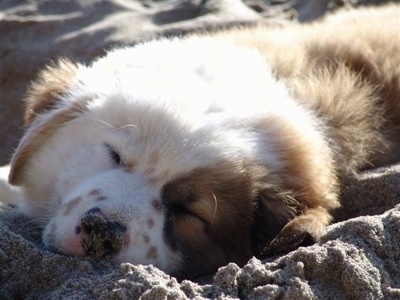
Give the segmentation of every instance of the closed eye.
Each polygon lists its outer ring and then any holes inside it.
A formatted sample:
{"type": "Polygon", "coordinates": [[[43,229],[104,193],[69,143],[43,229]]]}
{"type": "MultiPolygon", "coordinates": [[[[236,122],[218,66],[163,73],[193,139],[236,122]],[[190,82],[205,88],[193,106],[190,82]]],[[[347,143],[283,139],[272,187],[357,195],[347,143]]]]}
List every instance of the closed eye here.
{"type": "Polygon", "coordinates": [[[108,145],[107,144],[108,152],[110,157],[116,165],[121,165],[122,163],[121,157],[119,153],[112,147],[108,145]]]}
{"type": "Polygon", "coordinates": [[[171,207],[172,212],[175,214],[180,215],[189,213],[189,212],[185,206],[181,204],[177,203],[174,203],[171,207]]]}
{"type": "Polygon", "coordinates": [[[192,209],[189,207],[182,204],[176,203],[174,203],[170,208],[171,211],[175,218],[176,217],[194,217],[200,220],[205,223],[207,223],[206,220],[205,220],[192,209]]]}

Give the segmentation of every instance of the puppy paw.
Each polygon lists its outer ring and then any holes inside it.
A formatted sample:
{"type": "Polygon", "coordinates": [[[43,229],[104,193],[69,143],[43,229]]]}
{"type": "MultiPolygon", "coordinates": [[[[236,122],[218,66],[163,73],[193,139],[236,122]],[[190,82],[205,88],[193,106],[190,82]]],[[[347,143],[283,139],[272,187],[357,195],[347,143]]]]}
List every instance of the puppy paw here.
{"type": "Polygon", "coordinates": [[[320,238],[316,236],[315,232],[310,231],[305,228],[293,228],[287,227],[280,232],[271,242],[268,246],[265,251],[265,256],[272,256],[278,254],[284,254],[294,250],[301,246],[308,246],[314,244],[320,238]]]}
{"type": "Polygon", "coordinates": [[[309,246],[313,244],[319,240],[323,233],[327,224],[325,221],[322,221],[310,215],[301,215],[290,221],[270,243],[264,251],[264,256],[271,256],[279,254],[285,254],[296,249],[301,246],[309,246]]]}

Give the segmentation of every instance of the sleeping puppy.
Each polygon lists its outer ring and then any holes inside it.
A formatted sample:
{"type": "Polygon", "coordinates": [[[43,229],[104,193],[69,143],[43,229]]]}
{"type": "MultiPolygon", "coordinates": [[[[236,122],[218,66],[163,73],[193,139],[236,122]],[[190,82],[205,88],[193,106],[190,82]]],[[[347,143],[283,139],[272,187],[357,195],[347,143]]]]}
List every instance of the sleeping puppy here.
{"type": "Polygon", "coordinates": [[[392,163],[400,159],[400,6],[389,7],[343,12],[310,25],[292,25],[282,28],[250,27],[170,39],[159,39],[130,47],[115,49],[88,65],[76,64],[64,59],[42,71],[27,95],[25,120],[27,129],[11,161],[10,183],[21,187],[25,199],[20,205],[21,210],[44,227],[43,242],[52,251],[77,256],[90,256],[137,264],[152,264],[182,279],[212,272],[228,262],[243,264],[254,255],[260,258],[278,253],[283,253],[317,241],[331,221],[331,211],[339,206],[338,196],[341,179],[363,169],[392,163]]]}

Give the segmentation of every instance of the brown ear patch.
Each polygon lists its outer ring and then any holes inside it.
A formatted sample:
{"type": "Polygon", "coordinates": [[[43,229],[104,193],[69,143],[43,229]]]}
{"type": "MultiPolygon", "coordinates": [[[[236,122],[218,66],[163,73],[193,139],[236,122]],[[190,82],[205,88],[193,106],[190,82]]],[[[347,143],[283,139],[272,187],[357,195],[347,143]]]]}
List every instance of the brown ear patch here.
{"type": "Polygon", "coordinates": [[[164,205],[172,209],[182,210],[196,216],[208,225],[209,234],[215,230],[214,234],[221,238],[231,239],[233,232],[231,232],[231,226],[235,227],[233,230],[236,234],[246,227],[245,232],[252,221],[253,201],[255,197],[255,191],[253,174],[249,174],[245,167],[235,163],[222,162],[213,167],[206,167],[197,169],[185,176],[178,178],[164,186],[163,192],[164,200],[164,205]]]}
{"type": "Polygon", "coordinates": [[[75,102],[69,104],[67,107],[59,109],[53,114],[47,118],[42,118],[30,126],[20,142],[12,158],[10,166],[9,183],[15,185],[22,185],[23,183],[22,176],[23,170],[34,153],[42,146],[45,141],[60,125],[69,121],[77,117],[77,115],[83,112],[85,108],[85,102],[75,102]]]}
{"type": "Polygon", "coordinates": [[[166,184],[163,189],[163,205],[166,210],[166,221],[164,229],[166,240],[172,248],[182,250],[187,263],[183,272],[189,277],[210,273],[218,267],[231,261],[241,264],[245,263],[251,255],[251,246],[250,233],[253,220],[253,202],[255,195],[254,178],[252,173],[239,163],[233,162],[221,162],[215,166],[196,169],[184,176],[178,178],[166,184]]]}
{"type": "Polygon", "coordinates": [[[62,95],[70,83],[73,77],[75,76],[79,66],[63,58],[46,67],[40,72],[36,81],[32,83],[28,91],[25,99],[26,105],[24,120],[26,126],[30,125],[37,115],[47,110],[54,108],[59,99],[60,95],[62,95]]]}

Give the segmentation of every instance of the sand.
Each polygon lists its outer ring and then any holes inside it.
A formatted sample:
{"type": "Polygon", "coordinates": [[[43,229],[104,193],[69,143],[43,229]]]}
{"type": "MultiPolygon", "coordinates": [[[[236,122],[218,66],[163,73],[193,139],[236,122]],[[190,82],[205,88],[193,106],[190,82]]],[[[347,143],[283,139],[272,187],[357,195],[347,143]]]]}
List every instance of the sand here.
{"type": "MultiPolygon", "coordinates": [[[[40,243],[40,235],[32,227],[30,222],[13,208],[4,208],[0,216],[0,299],[28,298],[32,299],[121,299],[203,299],[400,299],[400,214],[400,188],[400,164],[394,166],[362,174],[356,184],[346,188],[345,202],[358,209],[358,214],[367,214],[372,208],[384,210],[382,214],[352,218],[329,226],[321,241],[313,246],[303,247],[284,256],[271,258],[264,261],[253,258],[242,268],[232,263],[222,268],[215,274],[192,281],[186,280],[180,282],[154,267],[128,264],[114,265],[107,262],[98,262],[91,260],[67,257],[49,252],[43,249],[40,243]],[[372,203],[377,196],[386,199],[372,203]]],[[[338,218],[345,217],[349,210],[344,208],[342,212],[338,212],[338,218]]]]}
{"type": "MultiPolygon", "coordinates": [[[[34,225],[14,208],[3,205],[0,209],[0,299],[159,299],[400,299],[400,188],[400,164],[363,173],[356,179],[345,183],[343,190],[343,207],[335,213],[336,223],[330,226],[320,242],[310,247],[302,248],[280,257],[273,257],[263,261],[253,258],[243,267],[232,264],[223,267],[215,274],[191,281],[187,280],[180,282],[152,266],[135,266],[128,263],[118,265],[86,259],[67,257],[46,251],[40,243],[40,233],[34,225]]],[[[6,163],[13,148],[21,135],[22,106],[21,97],[29,81],[40,66],[61,55],[84,62],[104,53],[104,49],[108,49],[117,45],[130,44],[159,35],[178,35],[198,30],[211,29],[246,23],[267,22],[274,26],[282,26],[296,15],[286,1],[271,1],[277,4],[271,9],[263,1],[249,0],[244,3],[238,0],[208,1],[204,7],[199,6],[200,1],[166,1],[162,2],[113,0],[105,1],[28,1],[6,0],[0,3],[0,89],[1,93],[0,110],[0,163],[6,163]]],[[[320,1],[325,5],[304,7],[301,1],[293,1],[299,12],[299,19],[304,21],[321,15],[332,5],[339,1],[320,1]]],[[[350,1],[343,1],[350,3],[375,1],[350,1]]]]}

